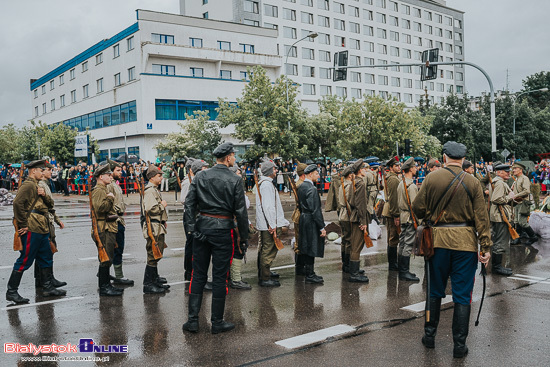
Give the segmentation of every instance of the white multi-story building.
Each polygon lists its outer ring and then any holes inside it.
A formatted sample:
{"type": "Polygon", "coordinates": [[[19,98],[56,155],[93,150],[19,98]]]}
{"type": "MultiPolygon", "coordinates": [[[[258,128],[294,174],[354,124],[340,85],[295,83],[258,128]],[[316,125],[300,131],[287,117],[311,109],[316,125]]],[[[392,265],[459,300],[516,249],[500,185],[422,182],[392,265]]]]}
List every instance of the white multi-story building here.
{"type": "MultiPolygon", "coordinates": [[[[270,78],[274,79],[281,73],[282,57],[277,55],[277,31],[230,22],[208,20],[142,10],[137,10],[137,22],[111,38],[99,42],[37,80],[31,80],[31,92],[33,119],[47,124],[64,123],[81,131],[89,129],[100,145],[100,156],[95,159],[101,161],[108,157],[116,157],[124,152],[127,145],[129,154],[136,154],[146,160],[154,161],[158,154],[154,145],[167,134],[179,130],[177,122],[185,120],[185,113],[191,114],[196,110],[209,110],[211,118],[215,118],[218,96],[234,102],[242,93],[248,66],[260,65],[266,69],[270,78]]],[[[236,142],[241,153],[246,148],[243,142],[236,142]]],[[[225,141],[232,141],[228,131],[223,131],[225,141]]]]}
{"type": "MultiPolygon", "coordinates": [[[[334,95],[352,97],[359,99],[366,95],[392,96],[412,107],[423,93],[424,85],[420,81],[420,67],[403,67],[391,69],[365,68],[348,70],[347,81],[333,83],[331,69],[335,52],[349,50],[349,65],[402,64],[420,62],[423,49],[440,48],[439,62],[464,61],[464,33],[463,12],[447,7],[443,0],[233,0],[180,0],[180,12],[184,15],[227,21],[261,27],[278,29],[277,53],[288,60],[283,71],[301,85],[301,99],[306,107],[313,111],[317,110],[317,101],[325,95],[334,95]],[[297,41],[311,33],[319,34],[315,39],[307,38],[292,46],[297,41]]],[[[461,95],[464,91],[464,68],[456,66],[440,66],[437,80],[424,82],[433,103],[439,103],[450,91],[461,95]]]]}

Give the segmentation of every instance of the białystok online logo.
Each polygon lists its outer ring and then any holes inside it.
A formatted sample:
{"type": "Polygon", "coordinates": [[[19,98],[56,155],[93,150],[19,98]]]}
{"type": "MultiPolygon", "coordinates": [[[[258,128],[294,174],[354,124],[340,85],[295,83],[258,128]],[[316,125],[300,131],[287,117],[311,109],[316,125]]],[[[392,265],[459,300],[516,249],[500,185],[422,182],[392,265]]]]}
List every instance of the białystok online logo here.
{"type": "Polygon", "coordinates": [[[123,353],[128,353],[128,345],[97,345],[92,338],[84,338],[79,340],[79,344],[77,345],[69,343],[62,345],[53,344],[45,345],[24,344],[14,343],[4,343],[4,353],[29,353],[35,355],[43,353],[123,353]]]}

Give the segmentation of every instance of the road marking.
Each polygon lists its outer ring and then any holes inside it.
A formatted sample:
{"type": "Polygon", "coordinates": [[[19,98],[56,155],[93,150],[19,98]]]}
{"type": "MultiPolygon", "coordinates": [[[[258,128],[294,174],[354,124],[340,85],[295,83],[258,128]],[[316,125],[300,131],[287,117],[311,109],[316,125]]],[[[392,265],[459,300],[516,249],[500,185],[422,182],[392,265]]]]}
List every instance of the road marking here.
{"type": "Polygon", "coordinates": [[[368,252],[360,253],[360,256],[373,255],[382,253],[386,253],[382,251],[377,251],[375,252],[368,252]]]}
{"type": "MultiPolygon", "coordinates": [[[[519,277],[531,279],[536,280],[545,280],[548,278],[544,278],[532,276],[519,274],[514,274],[515,277],[519,277]]],[[[509,278],[511,278],[510,276],[509,278]]]]}
{"type": "Polygon", "coordinates": [[[1,270],[8,269],[13,269],[13,265],[9,265],[11,266],[1,266],[0,268],[1,270]]]}
{"type": "MultiPolygon", "coordinates": [[[[98,258],[99,257],[96,256],[92,257],[78,258],[78,260],[84,261],[97,260],[98,258]]],[[[128,253],[123,253],[123,258],[133,258],[132,254],[128,253]]]]}
{"type": "Polygon", "coordinates": [[[293,349],[316,343],[321,342],[329,338],[348,333],[352,332],[356,330],[355,328],[349,325],[345,324],[338,325],[301,335],[294,337],[275,342],[275,344],[282,346],[288,349],[293,349]]]}
{"type": "MultiPolygon", "coordinates": [[[[407,306],[400,308],[403,310],[415,312],[423,312],[425,309],[425,301],[423,301],[418,303],[407,306]]],[[[441,303],[442,305],[448,303],[452,302],[452,297],[447,297],[444,299],[442,299],[441,303]]]]}
{"type": "Polygon", "coordinates": [[[171,248],[171,251],[182,251],[186,248],[182,247],[180,248],[171,248]]]}
{"type": "Polygon", "coordinates": [[[167,285],[171,285],[170,286],[182,284],[188,283],[191,281],[179,281],[177,282],[167,283],[167,285]]]}
{"type": "Polygon", "coordinates": [[[182,224],[182,221],[169,221],[166,223],[171,224],[178,224],[176,223],[182,224]]]}
{"type": "Polygon", "coordinates": [[[276,267],[272,267],[271,270],[277,270],[282,269],[293,268],[296,266],[293,264],[291,265],[287,265],[276,267]]]}
{"type": "MultiPolygon", "coordinates": [[[[519,280],[528,282],[532,284],[550,284],[550,282],[546,281],[537,280],[521,278],[520,277],[516,277],[510,276],[512,277],[508,277],[508,279],[519,280]]],[[[546,278],[541,278],[544,279],[546,278]]]]}
{"type": "Polygon", "coordinates": [[[7,310],[12,310],[22,308],[38,306],[46,304],[58,303],[63,302],[77,300],[85,298],[81,296],[77,297],[64,298],[60,299],[41,302],[33,303],[19,305],[2,308],[2,311],[7,310]]]}

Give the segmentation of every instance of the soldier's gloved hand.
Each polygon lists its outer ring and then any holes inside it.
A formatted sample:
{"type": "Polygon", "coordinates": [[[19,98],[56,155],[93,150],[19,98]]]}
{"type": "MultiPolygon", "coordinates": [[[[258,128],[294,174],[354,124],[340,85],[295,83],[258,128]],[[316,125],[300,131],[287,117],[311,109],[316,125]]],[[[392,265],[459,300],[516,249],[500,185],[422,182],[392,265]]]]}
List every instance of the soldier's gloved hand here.
{"type": "Polygon", "coordinates": [[[240,245],[241,249],[243,252],[247,251],[247,250],[249,246],[249,245],[248,241],[241,241],[240,245]]]}
{"type": "Polygon", "coordinates": [[[204,241],[206,240],[206,236],[200,232],[196,231],[194,233],[193,231],[193,236],[196,240],[200,241],[204,241]]]}

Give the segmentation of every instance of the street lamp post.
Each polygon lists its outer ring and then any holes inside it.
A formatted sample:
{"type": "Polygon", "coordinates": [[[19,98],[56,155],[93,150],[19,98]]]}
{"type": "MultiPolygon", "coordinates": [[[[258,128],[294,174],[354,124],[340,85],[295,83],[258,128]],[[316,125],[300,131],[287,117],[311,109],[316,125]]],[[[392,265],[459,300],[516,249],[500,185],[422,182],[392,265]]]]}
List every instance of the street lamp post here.
{"type": "MultiPolygon", "coordinates": [[[[285,70],[284,75],[286,75],[286,67],[290,53],[295,45],[300,42],[307,38],[314,39],[318,36],[318,33],[314,32],[313,32],[298,40],[292,44],[287,52],[284,65],[285,70]]],[[[286,92],[287,106],[287,110],[289,110],[289,83],[287,79],[286,86],[286,92]]],[[[290,131],[290,119],[288,122],[288,128],[290,131]]]]}
{"type": "Polygon", "coordinates": [[[546,88],[540,88],[542,89],[538,89],[526,91],[521,93],[517,95],[515,95],[515,97],[513,100],[513,111],[514,115],[513,124],[513,134],[515,137],[516,127],[516,113],[515,104],[521,95],[537,92],[546,92],[550,89],[546,88]]]}

